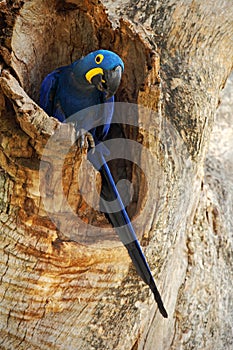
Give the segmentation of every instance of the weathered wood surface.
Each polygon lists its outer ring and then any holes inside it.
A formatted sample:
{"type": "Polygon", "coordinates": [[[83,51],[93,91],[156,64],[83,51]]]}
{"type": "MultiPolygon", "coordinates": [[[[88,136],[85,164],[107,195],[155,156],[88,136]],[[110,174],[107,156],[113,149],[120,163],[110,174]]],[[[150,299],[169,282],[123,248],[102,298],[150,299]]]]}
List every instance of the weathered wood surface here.
{"type": "MultiPolygon", "coordinates": [[[[59,1],[1,1],[0,10],[2,27],[1,44],[0,108],[1,112],[0,181],[1,186],[0,285],[0,349],[83,349],[149,349],[232,349],[232,229],[232,130],[232,82],[224,92],[222,108],[215,120],[215,114],[219,101],[219,94],[233,66],[233,11],[231,1],[131,1],[96,1],[81,0],[59,1]],[[141,144],[144,175],[135,166],[126,168],[135,188],[129,210],[135,220],[143,211],[145,203],[149,203],[143,232],[142,243],[152,270],[169,312],[169,320],[163,320],[147,287],[141,282],[131,266],[127,253],[115,237],[103,215],[86,204],[78,191],[80,168],[84,173],[86,164],[76,145],[71,148],[63,161],[63,154],[74,137],[72,125],[62,125],[45,114],[37,105],[40,84],[44,76],[57,66],[64,65],[100,47],[119,52],[125,63],[125,73],[117,97],[118,101],[138,103],[156,111],[145,116],[145,109],[138,117],[139,130],[129,127],[124,130],[127,136],[141,144]],[[61,137],[50,154],[57,162],[57,168],[52,168],[49,158],[43,158],[46,143],[56,131],[61,137]],[[154,175],[143,156],[143,150],[150,150],[159,172],[154,175]],[[75,218],[62,212],[65,197],[76,214],[75,218]],[[92,241],[90,223],[100,227],[96,242],[92,241]],[[45,208],[41,197],[45,195],[58,199],[45,208]],[[62,168],[63,190],[58,189],[60,164],[62,168]],[[40,168],[47,176],[45,183],[39,182],[40,168]],[[77,217],[83,219],[84,227],[77,221],[77,217]],[[109,238],[101,233],[109,229],[109,238]],[[55,223],[51,219],[51,213],[56,214],[55,223]],[[84,244],[83,237],[91,238],[84,244]]],[[[99,186],[99,176],[88,168],[89,178],[82,177],[91,200],[95,185],[99,186]]]]}

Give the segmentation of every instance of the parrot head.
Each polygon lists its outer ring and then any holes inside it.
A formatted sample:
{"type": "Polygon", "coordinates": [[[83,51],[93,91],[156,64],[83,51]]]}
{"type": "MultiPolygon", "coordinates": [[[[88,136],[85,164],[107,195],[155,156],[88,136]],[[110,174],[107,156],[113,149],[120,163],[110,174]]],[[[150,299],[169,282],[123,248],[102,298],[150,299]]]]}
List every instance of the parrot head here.
{"type": "Polygon", "coordinates": [[[124,69],[124,64],[120,57],[115,53],[111,51],[105,50],[99,50],[89,53],[88,55],[80,59],[77,63],[74,68],[74,75],[78,81],[82,80],[83,84],[87,88],[94,87],[101,91],[106,93],[106,99],[108,99],[115,94],[119,86],[121,79],[122,73],[124,69]]]}

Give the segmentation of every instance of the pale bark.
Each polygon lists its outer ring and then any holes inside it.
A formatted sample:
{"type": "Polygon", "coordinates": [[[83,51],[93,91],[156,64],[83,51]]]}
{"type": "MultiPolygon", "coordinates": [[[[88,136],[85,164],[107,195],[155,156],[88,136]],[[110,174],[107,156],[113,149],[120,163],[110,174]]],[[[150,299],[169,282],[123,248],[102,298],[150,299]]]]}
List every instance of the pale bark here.
{"type": "MultiPolygon", "coordinates": [[[[223,117],[224,107],[214,123],[214,116],[219,103],[219,94],[233,66],[233,11],[231,1],[119,1],[59,1],[34,0],[22,2],[1,2],[2,29],[1,40],[1,88],[0,205],[1,209],[0,262],[0,349],[85,349],[144,349],[148,350],[185,349],[230,349],[232,345],[232,236],[233,224],[231,215],[233,203],[232,182],[232,103],[232,94],[223,104],[229,113],[223,117]],[[163,320],[147,287],[142,283],[133,269],[126,251],[111,231],[111,241],[99,232],[98,243],[80,241],[83,236],[88,237],[88,228],[84,233],[69,215],[61,220],[62,197],[58,195],[56,169],[48,171],[51,164],[45,161],[43,171],[51,175],[46,184],[50,196],[57,195],[58,201],[45,208],[43,204],[39,176],[39,170],[46,143],[57,129],[61,133],[60,143],[50,152],[55,159],[62,164],[62,154],[66,149],[66,139],[73,139],[72,125],[61,125],[38,107],[39,86],[44,76],[56,67],[67,64],[100,47],[117,51],[126,64],[123,80],[117,96],[118,101],[139,103],[154,111],[149,122],[141,112],[138,117],[139,130],[128,126],[124,130],[127,136],[139,142],[143,148],[150,150],[159,166],[156,180],[154,174],[143,176],[135,166],[126,170],[134,186],[134,194],[129,210],[133,218],[143,212],[143,205],[148,202],[151,210],[144,226],[142,244],[169,313],[169,320],[163,320]],[[52,211],[57,213],[56,222],[65,225],[57,227],[49,218],[52,211]],[[153,193],[147,191],[146,179],[150,185],[156,182],[153,193]]],[[[63,168],[63,190],[71,206],[82,220],[105,227],[110,227],[105,217],[88,206],[77,191],[79,174],[85,155],[81,155],[77,147],[73,146],[67,156],[63,168]]],[[[96,181],[94,170],[86,182],[91,201],[96,181]]],[[[142,154],[143,170],[151,171],[142,154]]],[[[112,166],[116,173],[126,171],[112,166]]]]}

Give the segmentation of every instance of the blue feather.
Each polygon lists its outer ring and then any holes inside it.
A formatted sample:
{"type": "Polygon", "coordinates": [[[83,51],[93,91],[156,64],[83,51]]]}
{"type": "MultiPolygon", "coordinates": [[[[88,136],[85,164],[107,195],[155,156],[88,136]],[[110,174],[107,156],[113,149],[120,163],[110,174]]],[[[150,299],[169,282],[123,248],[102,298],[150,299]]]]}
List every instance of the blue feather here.
{"type": "Polygon", "coordinates": [[[120,196],[109,168],[105,160],[105,156],[108,151],[102,142],[106,137],[109,131],[114,111],[114,94],[119,85],[122,71],[124,70],[124,65],[120,57],[111,51],[103,50],[99,50],[91,53],[70,65],[59,68],[48,75],[44,80],[41,86],[40,101],[40,106],[51,116],[53,116],[63,123],[66,120],[74,122],[76,129],[85,129],[91,132],[97,146],[94,153],[88,151],[88,158],[95,168],[99,170],[102,178],[102,187],[101,194],[104,200],[104,205],[107,212],[107,217],[116,230],[121,240],[127,249],[139,275],[140,275],[144,282],[148,284],[153,293],[161,314],[167,318],[167,314],[150,270],[135,233],[131,222],[120,196]],[[117,202],[117,207],[115,211],[111,211],[111,201],[117,202]]]}

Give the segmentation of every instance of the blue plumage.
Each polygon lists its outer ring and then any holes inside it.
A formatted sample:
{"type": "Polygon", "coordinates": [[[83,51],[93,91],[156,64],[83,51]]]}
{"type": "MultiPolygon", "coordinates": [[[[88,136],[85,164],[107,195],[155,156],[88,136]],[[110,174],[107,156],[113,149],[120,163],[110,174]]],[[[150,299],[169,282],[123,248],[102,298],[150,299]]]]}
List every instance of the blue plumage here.
{"type": "MultiPolygon", "coordinates": [[[[114,101],[114,95],[120,83],[124,65],[120,57],[111,51],[103,50],[99,50],[91,53],[70,65],[59,68],[54,71],[47,76],[42,83],[40,94],[40,105],[49,115],[54,117],[63,122],[73,117],[76,129],[84,129],[91,132],[96,145],[101,143],[107,136],[111,122],[113,113],[113,103],[107,103],[114,101]],[[91,105],[96,107],[89,112],[91,105]]],[[[150,270],[135,233],[127,213],[114,182],[112,175],[104,157],[103,148],[96,147],[95,152],[88,152],[88,158],[91,162],[100,172],[102,179],[102,186],[101,195],[104,200],[105,211],[109,220],[116,230],[121,240],[125,245],[138,273],[146,284],[148,284],[153,293],[161,314],[167,318],[167,313],[164,307],[150,270]],[[110,202],[114,200],[117,202],[117,208],[114,213],[110,208],[110,202]]]]}

